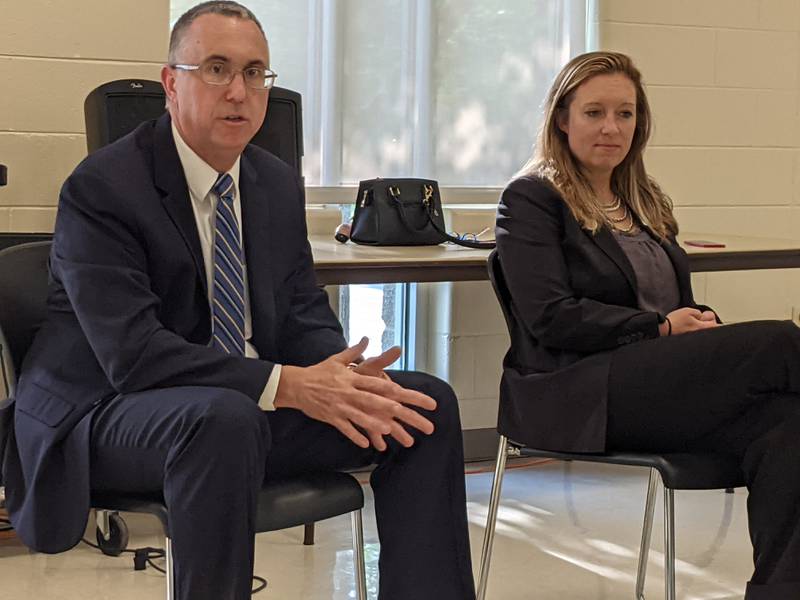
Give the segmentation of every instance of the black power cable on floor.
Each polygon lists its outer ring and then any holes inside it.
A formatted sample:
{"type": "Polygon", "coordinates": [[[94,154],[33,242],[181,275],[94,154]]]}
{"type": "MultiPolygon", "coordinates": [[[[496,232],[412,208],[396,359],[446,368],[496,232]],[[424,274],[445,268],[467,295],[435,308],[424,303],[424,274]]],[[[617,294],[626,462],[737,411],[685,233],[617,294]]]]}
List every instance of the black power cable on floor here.
{"type": "MultiPolygon", "coordinates": [[[[166,574],[166,570],[153,562],[153,560],[165,558],[166,554],[163,548],[143,547],[136,549],[125,549],[121,552],[134,555],[134,568],[136,571],[145,570],[148,564],[154,569],[161,573],[166,574]]],[[[251,595],[257,594],[267,588],[268,584],[266,579],[253,574],[252,579],[259,584],[251,590],[251,595]]],[[[91,542],[85,538],[81,538],[83,543],[102,552],[100,546],[91,542]]]]}

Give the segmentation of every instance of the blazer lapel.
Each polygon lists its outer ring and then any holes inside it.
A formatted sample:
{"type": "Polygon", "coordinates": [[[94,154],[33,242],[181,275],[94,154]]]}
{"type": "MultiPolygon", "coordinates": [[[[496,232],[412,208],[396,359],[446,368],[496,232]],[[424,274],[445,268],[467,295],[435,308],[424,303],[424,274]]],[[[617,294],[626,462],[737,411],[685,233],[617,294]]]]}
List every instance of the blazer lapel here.
{"type": "Polygon", "coordinates": [[[630,286],[635,296],[637,293],[637,282],[633,268],[619,244],[608,227],[602,227],[594,234],[586,233],[606,254],[617,266],[623,273],[630,286]]]}
{"type": "Polygon", "coordinates": [[[194,261],[203,289],[208,289],[201,245],[185,177],[172,134],[170,117],[167,113],[157,121],[154,136],[154,184],[163,192],[162,203],[189,249],[194,261]]]}
{"type": "Polygon", "coordinates": [[[266,186],[258,184],[259,174],[248,159],[246,150],[242,156],[240,164],[240,178],[239,182],[242,211],[242,232],[247,268],[249,293],[253,332],[253,342],[261,356],[273,354],[272,342],[275,334],[275,304],[271,264],[276,251],[274,247],[274,236],[270,230],[269,199],[265,192],[266,186]]]}

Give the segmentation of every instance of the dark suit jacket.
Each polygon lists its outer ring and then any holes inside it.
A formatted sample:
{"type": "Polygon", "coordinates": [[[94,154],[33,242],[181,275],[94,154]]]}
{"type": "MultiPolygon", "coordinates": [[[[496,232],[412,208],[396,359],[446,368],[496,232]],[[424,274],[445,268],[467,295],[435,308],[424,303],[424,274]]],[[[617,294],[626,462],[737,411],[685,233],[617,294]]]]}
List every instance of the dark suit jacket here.
{"type": "MultiPolygon", "coordinates": [[[[543,449],[582,452],[602,452],[605,448],[608,373],[613,350],[619,346],[658,337],[659,315],[638,309],[636,277],[632,267],[610,230],[603,228],[594,235],[580,226],[557,191],[545,181],[532,177],[522,177],[511,182],[504,191],[499,204],[496,230],[498,254],[511,298],[511,311],[519,329],[505,358],[500,395],[499,431],[513,440],[543,449]]],[[[688,262],[684,251],[672,239],[661,244],[672,262],[678,279],[681,306],[696,306],[692,295],[688,262]]]]}
{"type": "Polygon", "coordinates": [[[171,132],[169,116],[140,126],[130,135],[86,158],[66,181],[61,191],[53,245],[47,318],[24,363],[17,390],[16,433],[20,461],[7,473],[8,506],[16,529],[25,543],[41,551],[60,552],[76,544],[84,530],[89,504],[89,433],[92,409],[118,394],[183,385],[215,386],[237,390],[258,402],[274,363],[311,365],[347,346],[323,289],[317,287],[306,231],[303,190],[291,169],[266,151],[249,145],[241,157],[240,182],[244,247],[246,254],[254,345],[261,359],[229,356],[210,347],[211,320],[203,258],[187,185],[171,132]]]}

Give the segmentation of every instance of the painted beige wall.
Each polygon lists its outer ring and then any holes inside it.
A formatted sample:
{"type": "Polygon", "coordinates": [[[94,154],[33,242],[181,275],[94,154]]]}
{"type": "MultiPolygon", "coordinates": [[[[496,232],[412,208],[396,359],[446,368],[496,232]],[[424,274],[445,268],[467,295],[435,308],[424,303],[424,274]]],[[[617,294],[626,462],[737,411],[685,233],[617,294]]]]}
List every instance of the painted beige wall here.
{"type": "Polygon", "coordinates": [[[29,2],[5,3],[0,24],[0,81],[4,82],[0,96],[0,162],[9,167],[9,185],[0,189],[0,231],[52,231],[59,189],[64,179],[86,154],[83,111],[83,100],[99,84],[120,78],[141,78],[156,79],[168,45],[169,0],[33,0],[29,2]]]}

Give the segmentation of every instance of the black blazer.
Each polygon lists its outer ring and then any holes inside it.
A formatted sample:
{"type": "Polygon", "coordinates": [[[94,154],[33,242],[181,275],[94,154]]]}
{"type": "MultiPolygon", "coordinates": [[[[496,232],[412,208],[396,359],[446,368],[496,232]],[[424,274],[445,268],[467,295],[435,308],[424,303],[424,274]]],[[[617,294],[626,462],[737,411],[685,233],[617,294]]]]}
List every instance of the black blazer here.
{"type": "Polygon", "coordinates": [[[347,346],[324,291],[317,286],[306,230],[303,191],[292,169],[262,149],[249,145],[240,159],[243,237],[247,266],[254,345],[261,359],[230,356],[210,347],[211,321],[203,256],[187,186],[172,134],[168,114],[158,120],[148,122],[117,142],[90,155],[76,169],[61,189],[53,246],[47,318],[24,362],[17,390],[16,428],[19,462],[8,470],[7,500],[14,525],[25,544],[48,553],[72,547],[83,533],[89,506],[89,430],[93,408],[118,395],[158,388],[193,385],[234,389],[258,401],[274,363],[312,365],[347,346]]]}
{"type": "MultiPolygon", "coordinates": [[[[497,249],[510,296],[512,314],[523,333],[517,336],[505,358],[500,393],[499,431],[511,439],[534,447],[559,451],[600,452],[605,450],[608,371],[613,350],[619,346],[658,336],[659,314],[638,309],[636,279],[633,268],[609,229],[603,228],[594,235],[580,226],[557,191],[545,181],[532,177],[521,177],[511,182],[504,191],[499,204],[496,229],[497,249]]],[[[671,260],[677,275],[681,306],[696,306],[692,295],[688,262],[685,253],[673,239],[661,244],[671,260]]]]}

